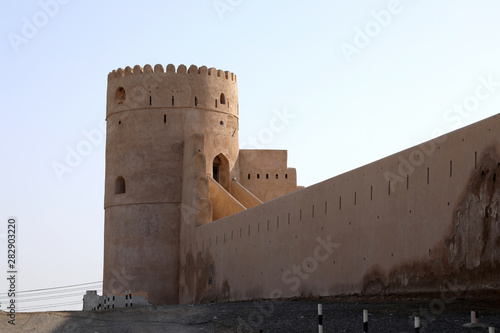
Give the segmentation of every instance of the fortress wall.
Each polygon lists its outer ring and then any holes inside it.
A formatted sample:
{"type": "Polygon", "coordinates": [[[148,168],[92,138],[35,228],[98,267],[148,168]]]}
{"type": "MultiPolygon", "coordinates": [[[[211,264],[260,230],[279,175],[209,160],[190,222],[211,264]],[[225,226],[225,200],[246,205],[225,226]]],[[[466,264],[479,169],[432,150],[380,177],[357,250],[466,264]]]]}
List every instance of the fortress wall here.
{"type": "Polygon", "coordinates": [[[179,233],[179,223],[166,223],[165,217],[180,219],[180,204],[170,203],[164,204],[135,204],[123,206],[109,207],[105,212],[105,233],[106,241],[104,245],[104,274],[103,295],[125,295],[126,290],[132,290],[135,295],[144,297],[154,304],[165,302],[178,303],[178,290],[177,283],[178,279],[179,233]],[[144,262],[148,262],[147,268],[144,267],[144,262]],[[164,281],[172,281],[166,285],[164,281]]]}
{"type": "Polygon", "coordinates": [[[140,110],[140,111],[116,113],[108,116],[107,121],[106,180],[105,187],[106,191],[105,202],[105,207],[124,204],[138,203],[181,202],[182,166],[183,128],[176,125],[184,119],[183,109],[169,114],[168,122],[164,122],[164,113],[162,109],[140,110]],[[126,184],[126,194],[115,195],[115,181],[118,176],[124,177],[126,184]],[[164,188],[175,189],[171,191],[165,191],[164,188]]]}
{"type": "Polygon", "coordinates": [[[174,303],[178,302],[178,289],[176,285],[178,279],[179,233],[179,223],[181,210],[183,129],[174,124],[182,121],[182,113],[172,113],[169,118],[175,121],[165,123],[162,110],[153,109],[128,112],[114,113],[107,117],[107,141],[106,164],[105,201],[104,289],[104,294],[124,295],[126,290],[132,290],[135,294],[147,297],[153,304],[174,303]],[[115,184],[119,176],[124,178],[124,193],[115,193],[115,184]],[[167,287],[163,286],[163,281],[173,281],[167,287]],[[147,128],[147,131],[138,129],[147,128]]]}
{"type": "Polygon", "coordinates": [[[241,184],[263,202],[266,202],[298,190],[297,189],[296,169],[287,167],[287,150],[239,150],[239,162],[240,174],[238,178],[241,184]]]}
{"type": "Polygon", "coordinates": [[[500,228],[498,220],[500,186],[496,180],[500,159],[500,115],[488,119],[309,187],[229,217],[195,228],[195,243],[182,250],[192,258],[191,278],[196,280],[198,292],[180,297],[182,303],[212,300],[240,300],[258,298],[290,297],[305,295],[325,295],[421,291],[444,289],[452,283],[461,284],[461,288],[480,289],[497,287],[500,275],[500,228]]]}

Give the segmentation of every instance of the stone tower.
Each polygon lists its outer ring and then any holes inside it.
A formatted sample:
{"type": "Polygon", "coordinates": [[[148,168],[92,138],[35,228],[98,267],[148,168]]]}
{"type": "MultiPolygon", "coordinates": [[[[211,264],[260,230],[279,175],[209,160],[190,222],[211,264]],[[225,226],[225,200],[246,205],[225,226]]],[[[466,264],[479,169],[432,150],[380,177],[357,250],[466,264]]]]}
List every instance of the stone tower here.
{"type": "Polygon", "coordinates": [[[134,294],[144,296],[153,304],[170,304],[179,302],[179,258],[181,246],[191,238],[194,228],[198,225],[212,221],[212,203],[209,196],[209,178],[229,192],[233,178],[239,177],[238,161],[238,100],[236,76],[232,73],[212,68],[180,65],[177,69],[172,65],[147,66],[119,69],[110,73],[108,77],[107,104],[106,178],[105,183],[105,232],[103,294],[123,294],[130,289],[134,294]]]}

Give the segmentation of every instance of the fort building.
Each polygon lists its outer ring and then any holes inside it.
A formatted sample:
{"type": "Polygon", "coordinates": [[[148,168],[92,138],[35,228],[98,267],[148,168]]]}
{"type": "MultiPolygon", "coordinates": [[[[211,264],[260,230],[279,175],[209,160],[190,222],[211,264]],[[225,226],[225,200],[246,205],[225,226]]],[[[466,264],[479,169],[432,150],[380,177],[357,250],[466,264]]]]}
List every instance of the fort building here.
{"type": "Polygon", "coordinates": [[[444,290],[488,290],[500,286],[500,223],[498,218],[500,187],[497,177],[500,171],[500,116],[495,116],[306,188],[297,187],[296,170],[287,166],[287,152],[283,150],[240,150],[238,140],[239,109],[236,74],[205,67],[147,65],[115,70],[108,75],[105,201],[104,270],[103,294],[125,295],[128,291],[156,305],[213,301],[226,301],[285,297],[418,292],[444,290]]]}

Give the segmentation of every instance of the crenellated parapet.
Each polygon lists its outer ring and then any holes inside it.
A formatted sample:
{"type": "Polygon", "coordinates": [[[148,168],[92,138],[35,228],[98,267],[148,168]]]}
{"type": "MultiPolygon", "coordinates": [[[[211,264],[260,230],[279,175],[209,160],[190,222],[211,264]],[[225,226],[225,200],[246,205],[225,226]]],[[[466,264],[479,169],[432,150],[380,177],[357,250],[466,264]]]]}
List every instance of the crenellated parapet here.
{"type": "Polygon", "coordinates": [[[200,67],[192,65],[188,68],[184,65],[175,66],[170,64],[165,68],[160,64],[153,66],[149,65],[120,68],[108,73],[107,116],[114,113],[139,109],[156,108],[197,108],[232,114],[238,116],[237,78],[234,73],[204,66],[200,67]]]}
{"type": "Polygon", "coordinates": [[[133,67],[128,66],[124,69],[120,68],[109,73],[108,77],[108,81],[125,76],[147,74],[165,74],[163,73],[172,74],[195,74],[215,76],[229,80],[236,81],[236,76],[234,73],[227,71],[219,70],[215,68],[207,68],[207,66],[203,66],[198,68],[196,65],[191,65],[188,70],[185,65],[182,64],[178,66],[176,71],[175,65],[171,64],[167,65],[166,69],[160,64],[158,64],[153,67],[148,64],[143,67],[137,65],[133,67]]]}

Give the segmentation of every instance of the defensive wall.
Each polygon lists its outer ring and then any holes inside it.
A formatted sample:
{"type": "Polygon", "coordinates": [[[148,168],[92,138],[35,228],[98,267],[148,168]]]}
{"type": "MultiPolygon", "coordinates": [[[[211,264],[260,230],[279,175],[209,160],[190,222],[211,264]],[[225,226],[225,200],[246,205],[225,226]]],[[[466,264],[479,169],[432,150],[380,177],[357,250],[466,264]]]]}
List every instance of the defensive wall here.
{"type": "MultiPolygon", "coordinates": [[[[359,168],[228,217],[192,228],[181,243],[179,303],[320,295],[401,293],[445,290],[451,288],[476,290],[498,288],[500,279],[500,225],[498,218],[500,187],[497,177],[500,173],[500,114],[359,168]]],[[[270,182],[264,176],[253,181],[270,182]]],[[[198,138],[198,145],[203,145],[203,138],[198,138]]],[[[191,223],[184,218],[183,224],[191,223]]]]}

